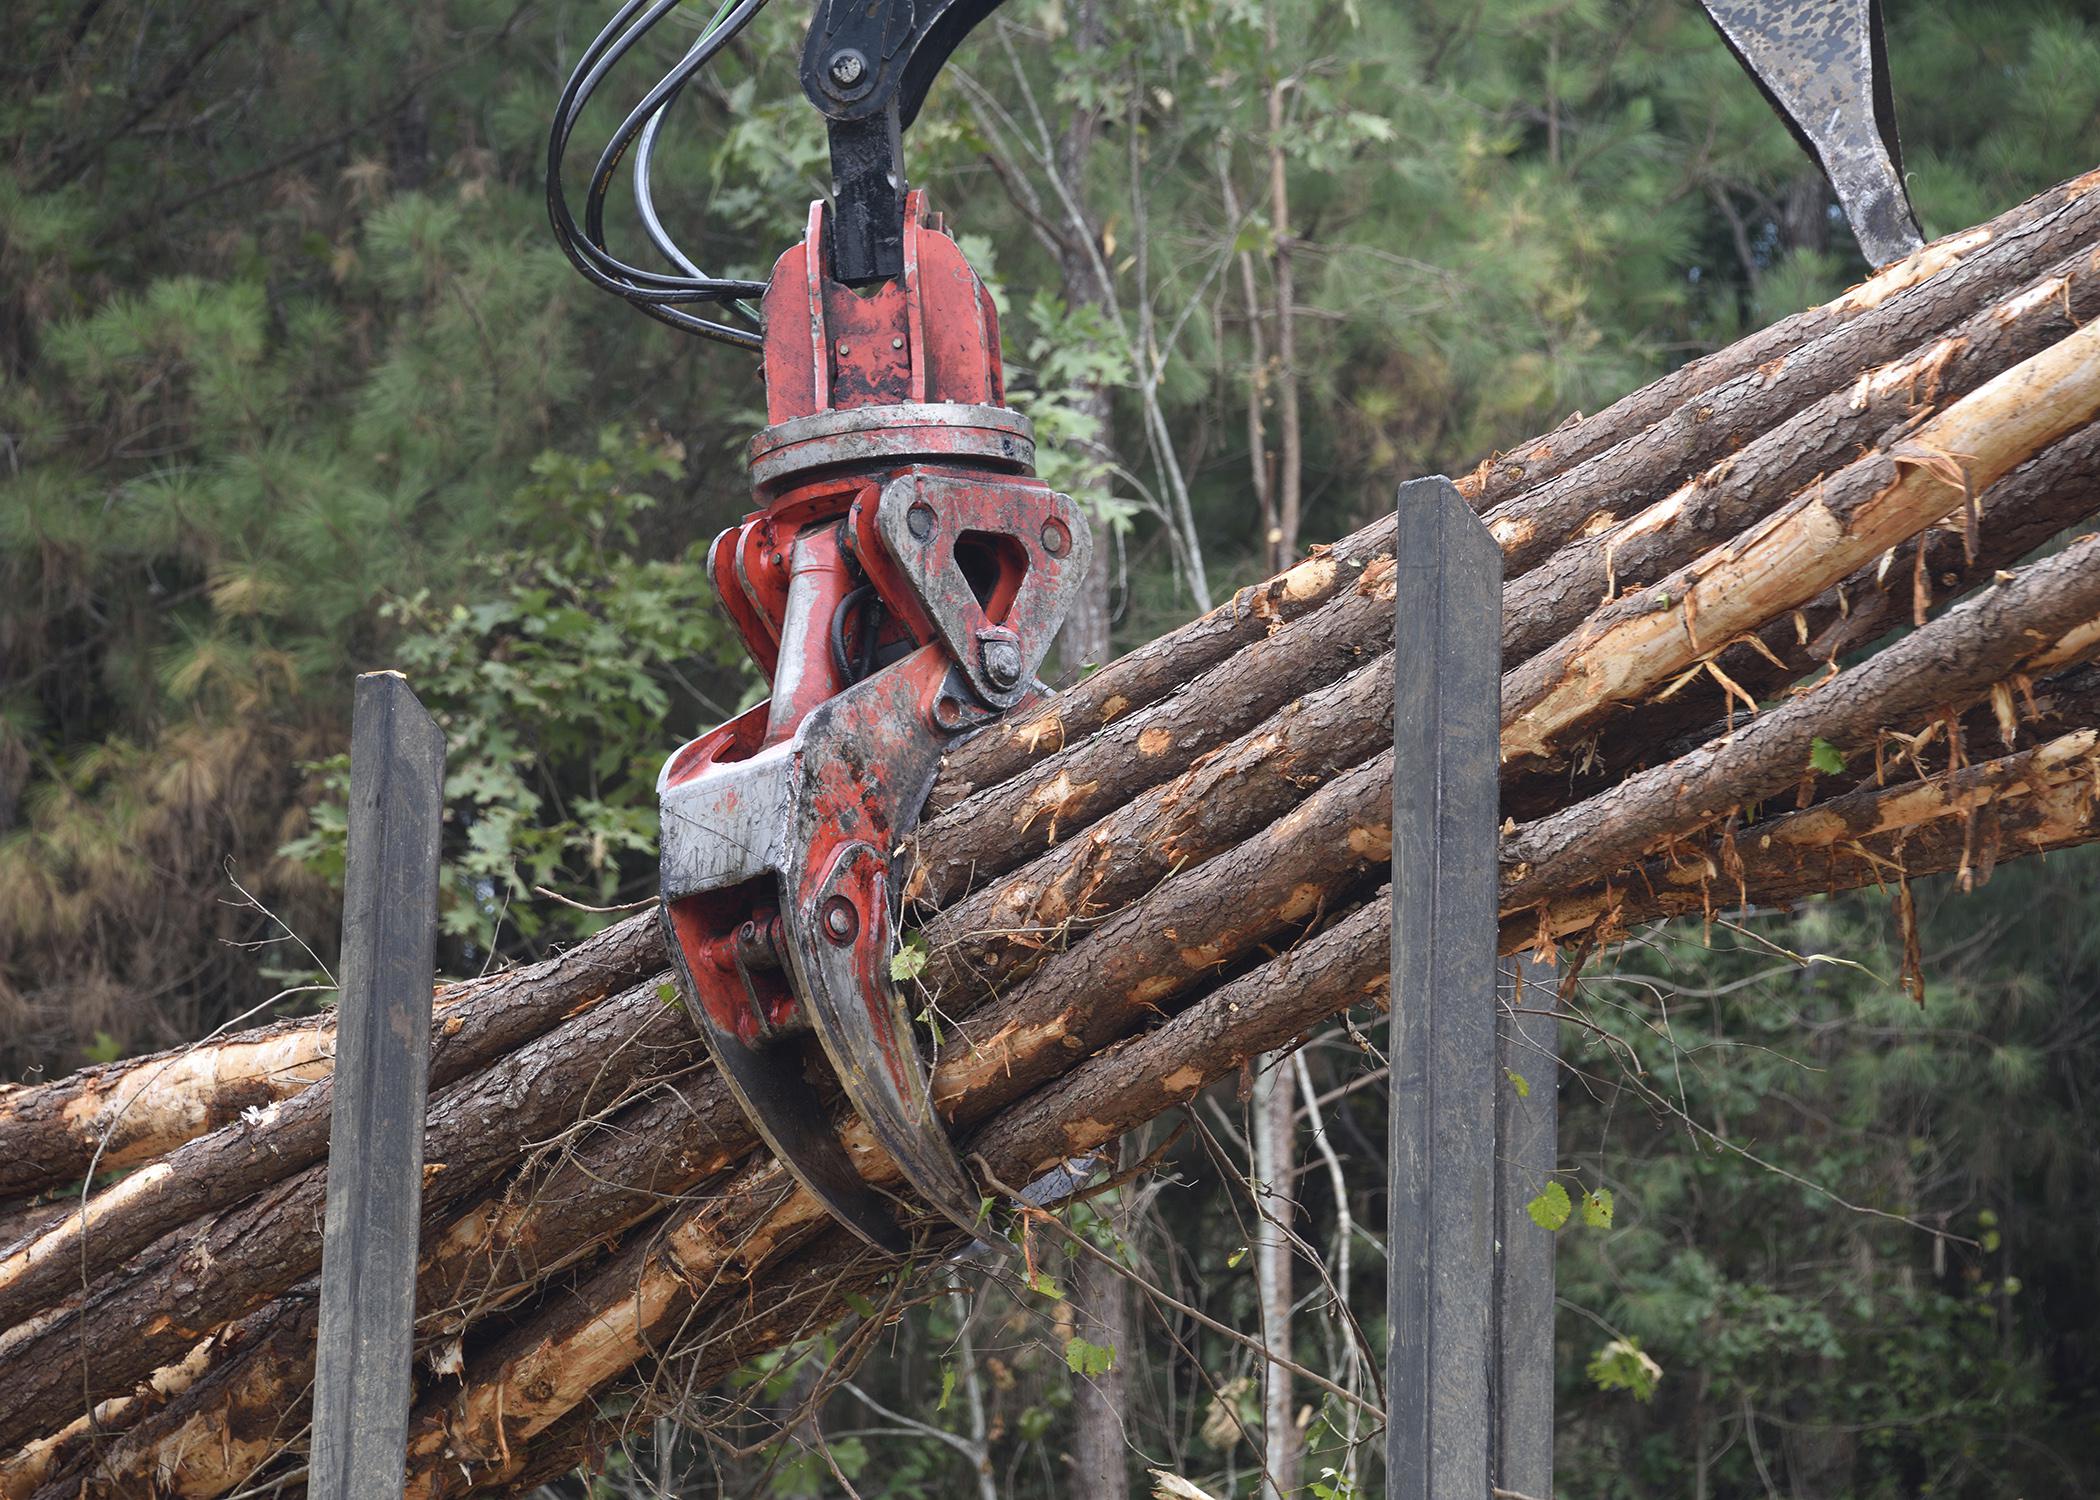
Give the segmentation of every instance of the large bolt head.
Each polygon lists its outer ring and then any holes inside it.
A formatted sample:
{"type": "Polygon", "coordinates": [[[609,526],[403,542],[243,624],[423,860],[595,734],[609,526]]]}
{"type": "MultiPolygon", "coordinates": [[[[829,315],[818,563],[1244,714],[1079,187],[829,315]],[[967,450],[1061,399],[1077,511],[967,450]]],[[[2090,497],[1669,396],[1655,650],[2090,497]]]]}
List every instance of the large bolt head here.
{"type": "Polygon", "coordinates": [[[824,905],[822,918],[825,934],[834,944],[843,945],[852,942],[859,930],[859,917],[851,901],[843,895],[831,897],[824,905]]]}
{"type": "Polygon", "coordinates": [[[1011,688],[1019,682],[1023,668],[1019,644],[1008,635],[988,635],[980,639],[982,668],[987,679],[1000,689],[1011,688]]]}
{"type": "Polygon", "coordinates": [[[833,82],[843,88],[850,88],[860,81],[865,71],[865,61],[858,52],[848,49],[834,55],[829,64],[829,74],[833,82]]]}

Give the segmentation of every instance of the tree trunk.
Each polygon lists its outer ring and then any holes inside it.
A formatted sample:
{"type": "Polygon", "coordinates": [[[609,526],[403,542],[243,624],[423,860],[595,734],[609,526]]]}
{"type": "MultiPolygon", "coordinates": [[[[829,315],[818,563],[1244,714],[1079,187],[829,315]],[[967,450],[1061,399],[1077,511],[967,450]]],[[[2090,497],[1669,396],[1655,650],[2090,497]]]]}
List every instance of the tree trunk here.
{"type": "MultiPolygon", "coordinates": [[[[1949,872],[1973,886],[2006,859],[2100,839],[2100,535],[2048,546],[2100,509],[2100,335],[2082,331],[2100,234],[2100,179],[2083,179],[1883,272],[1864,287],[1484,465],[1461,483],[1501,538],[1507,563],[1502,948],[1609,942],[1636,923],[1949,872]]],[[[1383,521],[953,751],[908,856],[910,893],[935,957],[922,979],[948,1024],[933,1092],[990,1195],[1115,1140],[1350,1007],[1386,1002],[1394,533],[1383,521]]],[[[666,993],[653,916],[643,914],[545,964],[444,992],[436,1023],[410,1495],[517,1492],[560,1470],[609,1436],[597,1400],[652,1372],[702,1390],[754,1356],[833,1324],[896,1269],[834,1228],[760,1147],[666,993]]],[[[311,1369],[328,1033],[302,1021],[0,1095],[0,1323],[0,1498],[222,1494],[297,1470],[311,1369]],[[136,1170],[80,1203],[78,1183],[98,1155],[136,1170]]],[[[921,1268],[960,1238],[933,1224],[921,1268]]]]}
{"type": "MultiPolygon", "coordinates": [[[[1074,1272],[1071,1299],[1077,1333],[1089,1343],[1111,1352],[1107,1370],[1078,1379],[1074,1395],[1075,1438],[1073,1458],[1072,1493],[1090,1500],[1129,1500],[1128,1456],[1133,1446],[1127,1431],[1131,1417],[1128,1392],[1128,1364],[1134,1344],[1130,1315],[1130,1290],[1127,1278],[1108,1262],[1081,1255],[1074,1272]]],[[[1117,1242],[1125,1238],[1121,1214],[1117,1212],[1119,1194],[1097,1202],[1117,1242]]]]}
{"type": "MultiPolygon", "coordinates": [[[[1101,237],[1099,218],[1085,192],[1086,171],[1100,123],[1099,105],[1074,105],[1065,113],[1057,148],[1058,171],[1071,189],[1076,212],[1057,236],[1057,257],[1067,303],[1074,309],[1102,308],[1109,290],[1101,284],[1102,261],[1096,250],[1101,237]]],[[[1062,683],[1068,685],[1111,660],[1116,543],[1105,525],[1097,524],[1087,577],[1059,633],[1058,654],[1062,683]]],[[[1075,407],[1090,426],[1092,451],[1085,454],[1088,488],[1106,492],[1117,460],[1112,395],[1103,380],[1095,375],[1075,394],[1075,407]]],[[[1071,13],[1072,45],[1084,53],[1104,45],[1100,0],[1078,0],[1071,13]]]]}
{"type": "Polygon", "coordinates": [[[1262,1400],[1263,1469],[1260,1492],[1264,1500],[1284,1500],[1298,1490],[1302,1444],[1296,1422],[1293,1378],[1283,1361],[1294,1361],[1292,1333],[1295,1251],[1293,1237],[1296,1154],[1296,1077],[1287,1054],[1279,1053],[1257,1060],[1251,1103],[1257,1216],[1253,1249],[1260,1306],[1260,1341],[1269,1358],[1263,1371],[1262,1400]]]}

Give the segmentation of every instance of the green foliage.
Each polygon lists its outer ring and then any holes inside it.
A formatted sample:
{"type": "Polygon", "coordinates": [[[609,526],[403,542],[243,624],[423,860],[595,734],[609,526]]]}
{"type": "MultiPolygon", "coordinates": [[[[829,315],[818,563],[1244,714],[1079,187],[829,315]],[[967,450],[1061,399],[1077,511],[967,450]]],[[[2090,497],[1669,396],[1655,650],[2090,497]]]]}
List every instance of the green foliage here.
{"type": "Polygon", "coordinates": [[[1531,1199],[1526,1206],[1527,1213],[1534,1223],[1550,1232],[1557,1231],[1567,1223],[1572,1211],[1572,1202],[1567,1189],[1557,1181],[1549,1181],[1538,1195],[1531,1199]]]}
{"type": "Polygon", "coordinates": [[[1610,1229],[1614,1223],[1615,1199],[1610,1189],[1596,1189],[1584,1192],[1581,1203],[1582,1219],[1584,1226],[1595,1229],[1610,1229]]]}
{"type": "MultiPolygon", "coordinates": [[[[546,887],[589,906],[609,906],[651,883],[656,833],[654,766],[661,759],[663,726],[722,708],[694,697],[688,685],[712,656],[728,667],[732,642],[712,605],[699,558],[638,559],[638,527],[658,502],[643,486],[677,478],[683,456],[665,439],[608,428],[589,458],[550,452],[532,463],[532,480],[512,498],[509,532],[523,545],[466,560],[445,603],[427,590],[380,606],[379,617],[399,625],[395,656],[448,735],[444,932],[488,950],[498,944],[501,924],[534,947],[604,926],[607,916],[535,898],[546,887]]],[[[318,767],[330,794],[314,807],[312,828],[281,851],[333,880],[340,880],[347,762],[340,756],[318,767]]]]}
{"type": "Polygon", "coordinates": [[[914,932],[907,934],[889,961],[889,975],[892,980],[901,983],[917,979],[924,971],[930,959],[930,950],[924,935],[914,932]]]}
{"type": "Polygon", "coordinates": [[[1064,1351],[1066,1365],[1073,1374],[1090,1378],[1105,1374],[1115,1365],[1115,1352],[1113,1347],[1094,1344],[1076,1335],[1066,1340],[1064,1351]]]}
{"type": "Polygon", "coordinates": [[[1652,1398],[1662,1378],[1662,1368],[1641,1349],[1637,1340],[1622,1338],[1613,1340],[1599,1348],[1586,1364],[1586,1374],[1600,1391],[1626,1391],[1637,1401],[1646,1402],[1652,1398]]]}
{"type": "Polygon", "coordinates": [[[2052,1494],[2092,1447],[2091,1417],[2075,1398],[2099,1324],[2079,1223],[2100,1183],[2085,1077],[2100,1063],[2100,1045],[2080,1021],[2100,980],[2100,942],[2092,927],[2095,860],[2086,852],[2054,867],[2003,867],[1975,894],[1941,881],[1916,888],[1929,978],[1922,1008],[1892,982],[1903,953],[1889,898],[1867,894],[1701,942],[1695,932],[1627,954],[1616,978],[1592,980],[1585,1018],[1604,1033],[1565,1031],[1573,1067],[1623,1082],[1592,1094],[1571,1090],[1561,1123],[1563,1146],[1621,1187],[1610,1235],[1567,1237],[1560,1258],[1561,1296],[1586,1313],[1560,1319],[1562,1350],[1585,1349],[1582,1370],[1562,1359],[1562,1441],[1592,1457],[1556,1487],[1575,1499],[1692,1488],[1702,1467],[1712,1494],[1764,1492],[1742,1426],[1757,1421],[1766,1464],[1782,1488],[1876,1499],[1917,1494],[2052,1494]],[[1637,1390],[1638,1360],[1599,1353],[1599,1324],[1669,1372],[1635,1414],[1606,1393],[1637,1390]],[[1629,1103],[1656,1118],[1656,1133],[1625,1128],[1629,1103]],[[1853,960],[1794,964],[1783,953],[1853,960]]]}

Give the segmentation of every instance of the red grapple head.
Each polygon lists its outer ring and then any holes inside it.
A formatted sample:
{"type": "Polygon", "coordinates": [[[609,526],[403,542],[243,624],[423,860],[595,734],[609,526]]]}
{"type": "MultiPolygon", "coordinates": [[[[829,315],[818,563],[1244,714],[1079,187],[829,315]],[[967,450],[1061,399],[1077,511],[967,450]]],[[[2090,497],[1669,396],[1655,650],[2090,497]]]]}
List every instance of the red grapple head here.
{"type": "Polygon", "coordinates": [[[981,282],[914,192],[906,200],[901,275],[862,293],[830,277],[825,206],[813,206],[804,240],[780,258],[764,298],[769,425],[750,445],[756,510],[715,541],[709,571],[747,646],[773,679],[773,698],[684,747],[659,777],[663,914],[692,1013],[744,1110],[791,1171],[839,1219],[874,1244],[897,1249],[904,1240],[892,1208],[860,1178],[811,1091],[809,1033],[859,1120],[922,1200],[962,1227],[974,1225],[978,1199],[934,1112],[908,1006],[890,981],[893,854],[911,828],[947,741],[1024,700],[1090,556],[1084,515],[1034,475],[1030,425],[1004,405],[996,313],[981,282]]]}

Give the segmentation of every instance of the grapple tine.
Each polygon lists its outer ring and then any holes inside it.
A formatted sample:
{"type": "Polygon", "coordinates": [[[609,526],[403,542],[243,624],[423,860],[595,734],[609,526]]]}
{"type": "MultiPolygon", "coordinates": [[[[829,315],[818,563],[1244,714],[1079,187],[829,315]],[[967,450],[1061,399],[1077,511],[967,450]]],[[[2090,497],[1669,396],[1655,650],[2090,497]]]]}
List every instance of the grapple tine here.
{"type": "Polygon", "coordinates": [[[814,906],[820,931],[792,939],[806,966],[802,991],[810,1018],[853,1113],[925,1203],[962,1228],[975,1230],[977,1198],[957,1161],[954,1147],[931,1104],[928,1071],[919,1054],[907,1005],[885,971],[890,956],[888,859],[870,844],[856,843],[843,849],[814,906]],[[872,929],[841,942],[827,925],[845,900],[870,918],[872,929]]]}
{"type": "Polygon", "coordinates": [[[1799,142],[1823,167],[1866,258],[1879,268],[1919,249],[1923,239],[1902,178],[1900,146],[1888,83],[1880,0],[1701,0],[1709,18],[1799,142]]]}
{"type": "Polygon", "coordinates": [[[691,1011],[724,1078],[749,1121],[785,1168],[835,1219],[876,1249],[901,1255],[909,1246],[888,1203],[861,1177],[823,1110],[813,1107],[813,1092],[800,1051],[789,1045],[754,1046],[732,1025],[723,1024],[705,996],[705,975],[698,975],[680,936],[674,907],[663,907],[666,932],[686,994],[697,999],[691,1011]]]}

